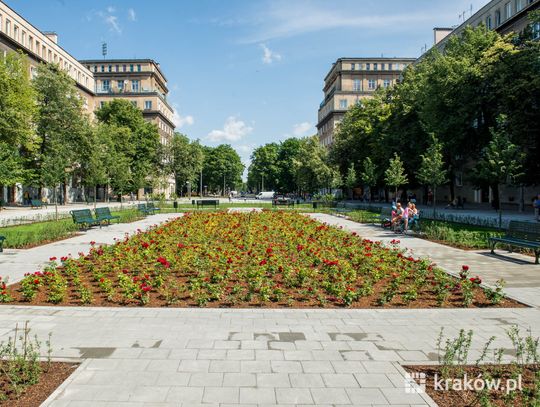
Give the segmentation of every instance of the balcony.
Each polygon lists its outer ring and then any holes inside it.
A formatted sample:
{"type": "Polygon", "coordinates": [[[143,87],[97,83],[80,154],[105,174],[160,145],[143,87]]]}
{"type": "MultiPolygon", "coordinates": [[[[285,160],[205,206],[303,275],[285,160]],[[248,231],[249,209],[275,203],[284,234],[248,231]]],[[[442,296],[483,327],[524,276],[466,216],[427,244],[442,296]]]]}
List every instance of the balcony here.
{"type": "Polygon", "coordinates": [[[101,88],[96,88],[95,93],[99,95],[134,95],[155,94],[159,95],[162,99],[167,100],[167,95],[157,90],[145,89],[134,90],[126,89],[111,88],[107,89],[101,88]]]}

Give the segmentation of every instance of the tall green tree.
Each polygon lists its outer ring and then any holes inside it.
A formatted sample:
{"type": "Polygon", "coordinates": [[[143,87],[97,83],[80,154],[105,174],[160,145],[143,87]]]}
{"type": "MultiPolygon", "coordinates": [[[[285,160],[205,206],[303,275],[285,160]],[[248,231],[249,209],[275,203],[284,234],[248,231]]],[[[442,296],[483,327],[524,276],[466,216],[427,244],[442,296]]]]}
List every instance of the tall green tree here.
{"type": "Polygon", "coordinates": [[[515,145],[510,138],[506,130],[506,117],[502,114],[497,121],[497,127],[491,129],[492,138],[486,147],[483,149],[481,157],[476,166],[475,170],[477,179],[483,180],[491,184],[495,193],[496,205],[499,215],[499,227],[502,226],[501,186],[501,184],[514,184],[517,178],[523,175],[522,169],[523,167],[524,154],[519,146],[515,145]]]}
{"type": "Polygon", "coordinates": [[[242,175],[244,170],[244,166],[239,155],[230,145],[223,144],[214,148],[210,147],[204,147],[203,183],[208,186],[210,191],[219,192],[225,195],[227,189],[236,189],[242,182],[242,175]]]}
{"type": "Polygon", "coordinates": [[[280,146],[276,143],[269,143],[255,149],[251,155],[251,163],[248,170],[248,184],[251,188],[259,190],[259,189],[264,187],[267,191],[280,190],[280,164],[278,160],[280,146]]]}
{"type": "Polygon", "coordinates": [[[353,190],[354,188],[357,184],[357,176],[355,168],[353,163],[351,163],[347,172],[347,174],[344,181],[345,186],[348,190],[349,198],[353,198],[353,190]]]}
{"type": "Polygon", "coordinates": [[[188,181],[196,189],[198,182],[200,173],[202,169],[204,161],[204,155],[203,150],[198,141],[192,141],[186,136],[179,133],[175,133],[171,145],[171,163],[172,167],[171,172],[174,174],[176,182],[177,193],[180,194],[188,181]]]}
{"type": "Polygon", "coordinates": [[[129,182],[125,187],[113,179],[111,184],[116,184],[116,191],[120,194],[130,192],[135,192],[144,187],[151,185],[153,180],[160,175],[164,162],[158,129],[156,125],[145,120],[141,111],[127,100],[119,99],[114,99],[107,103],[96,112],[96,116],[101,123],[110,125],[117,129],[127,129],[122,132],[126,138],[122,141],[116,140],[117,151],[124,151],[125,155],[122,159],[122,165],[127,165],[124,170],[131,176],[127,177],[116,171],[118,179],[123,179],[122,182],[129,177],[129,182]]]}
{"type": "Polygon", "coordinates": [[[31,159],[31,155],[37,148],[39,140],[34,130],[33,122],[37,113],[34,90],[30,82],[28,72],[29,68],[27,58],[21,53],[10,52],[4,57],[0,58],[0,194],[3,186],[12,186],[16,183],[28,181],[31,177],[31,172],[27,171],[27,161],[31,159]]]}
{"type": "Polygon", "coordinates": [[[397,193],[399,187],[408,183],[408,177],[404,169],[403,163],[400,157],[397,153],[394,153],[394,157],[389,160],[389,165],[385,173],[385,180],[387,185],[395,188],[395,193],[394,198],[397,202],[397,193]]]}
{"type": "Polygon", "coordinates": [[[445,168],[442,151],[442,145],[432,133],[431,137],[431,141],[430,145],[424,154],[421,155],[422,162],[418,171],[417,172],[417,179],[423,184],[432,188],[433,194],[433,209],[435,213],[436,203],[436,197],[437,187],[447,182],[447,172],[445,168]]]}
{"type": "Polygon", "coordinates": [[[370,157],[366,157],[363,162],[362,166],[362,170],[360,174],[360,178],[365,186],[369,189],[369,197],[370,203],[372,198],[372,189],[377,183],[377,172],[376,174],[377,169],[376,165],[373,163],[370,157]]]}
{"type": "MultiPolygon", "coordinates": [[[[57,187],[61,184],[66,185],[68,179],[80,161],[81,155],[81,139],[85,138],[87,134],[88,118],[83,110],[81,100],[73,79],[56,65],[52,64],[45,64],[38,67],[38,73],[33,82],[37,95],[38,118],[36,122],[36,133],[39,138],[39,144],[32,161],[35,173],[35,181],[38,185],[53,188],[56,195],[57,187]]],[[[63,194],[66,195],[66,187],[63,194]]]]}

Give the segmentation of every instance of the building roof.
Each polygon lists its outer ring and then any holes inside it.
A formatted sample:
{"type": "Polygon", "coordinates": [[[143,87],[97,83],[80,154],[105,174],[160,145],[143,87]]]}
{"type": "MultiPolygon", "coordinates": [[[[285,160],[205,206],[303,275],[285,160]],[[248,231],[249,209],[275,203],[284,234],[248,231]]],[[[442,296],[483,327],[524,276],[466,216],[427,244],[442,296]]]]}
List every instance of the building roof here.
{"type": "Polygon", "coordinates": [[[156,61],[152,59],[145,58],[141,59],[136,58],[128,59],[100,59],[89,59],[79,60],[80,63],[85,64],[105,64],[112,63],[110,64],[121,63],[128,63],[132,62],[137,63],[150,63],[154,65],[157,69],[161,76],[162,76],[166,82],[167,80],[166,76],[163,73],[160,68],[160,64],[156,61]]]}

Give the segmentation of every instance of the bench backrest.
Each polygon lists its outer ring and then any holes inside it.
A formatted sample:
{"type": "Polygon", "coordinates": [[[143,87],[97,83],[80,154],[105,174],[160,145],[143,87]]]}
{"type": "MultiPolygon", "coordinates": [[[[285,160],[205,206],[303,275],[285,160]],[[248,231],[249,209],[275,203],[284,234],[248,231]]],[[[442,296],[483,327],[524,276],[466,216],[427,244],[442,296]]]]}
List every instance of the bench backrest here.
{"type": "Polygon", "coordinates": [[[83,209],[81,210],[75,210],[71,211],[72,218],[76,221],[88,219],[93,219],[91,212],[89,209],[83,209]]]}
{"type": "Polygon", "coordinates": [[[143,203],[142,204],[138,204],[138,210],[145,211],[147,209],[147,205],[143,203]]]}
{"type": "Polygon", "coordinates": [[[148,202],[147,205],[147,209],[154,209],[155,207],[153,202],[148,202]]]}
{"type": "Polygon", "coordinates": [[[510,221],[508,229],[506,233],[508,237],[520,239],[535,242],[540,242],[540,224],[530,222],[516,221],[510,221]]]}
{"type": "Polygon", "coordinates": [[[41,200],[33,200],[35,199],[31,200],[31,205],[34,206],[42,206],[42,204],[43,204],[41,200]]]}
{"type": "Polygon", "coordinates": [[[198,200],[197,203],[199,205],[215,205],[219,204],[219,201],[217,200],[198,200]]]}
{"type": "Polygon", "coordinates": [[[6,239],[5,236],[0,236],[0,241],[4,241],[6,239]]]}
{"type": "Polygon", "coordinates": [[[96,216],[105,217],[112,216],[110,211],[109,207],[103,207],[99,208],[95,208],[95,212],[96,216]]]}

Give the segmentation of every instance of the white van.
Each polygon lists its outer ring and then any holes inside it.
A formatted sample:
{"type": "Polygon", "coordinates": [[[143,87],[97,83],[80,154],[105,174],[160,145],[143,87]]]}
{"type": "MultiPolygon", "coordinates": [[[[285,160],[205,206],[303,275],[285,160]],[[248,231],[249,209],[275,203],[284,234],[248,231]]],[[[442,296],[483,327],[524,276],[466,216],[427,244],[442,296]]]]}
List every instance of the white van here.
{"type": "Polygon", "coordinates": [[[256,195],[256,199],[264,200],[265,199],[272,200],[275,194],[275,192],[273,191],[268,191],[266,192],[260,192],[260,193],[256,195]]]}

